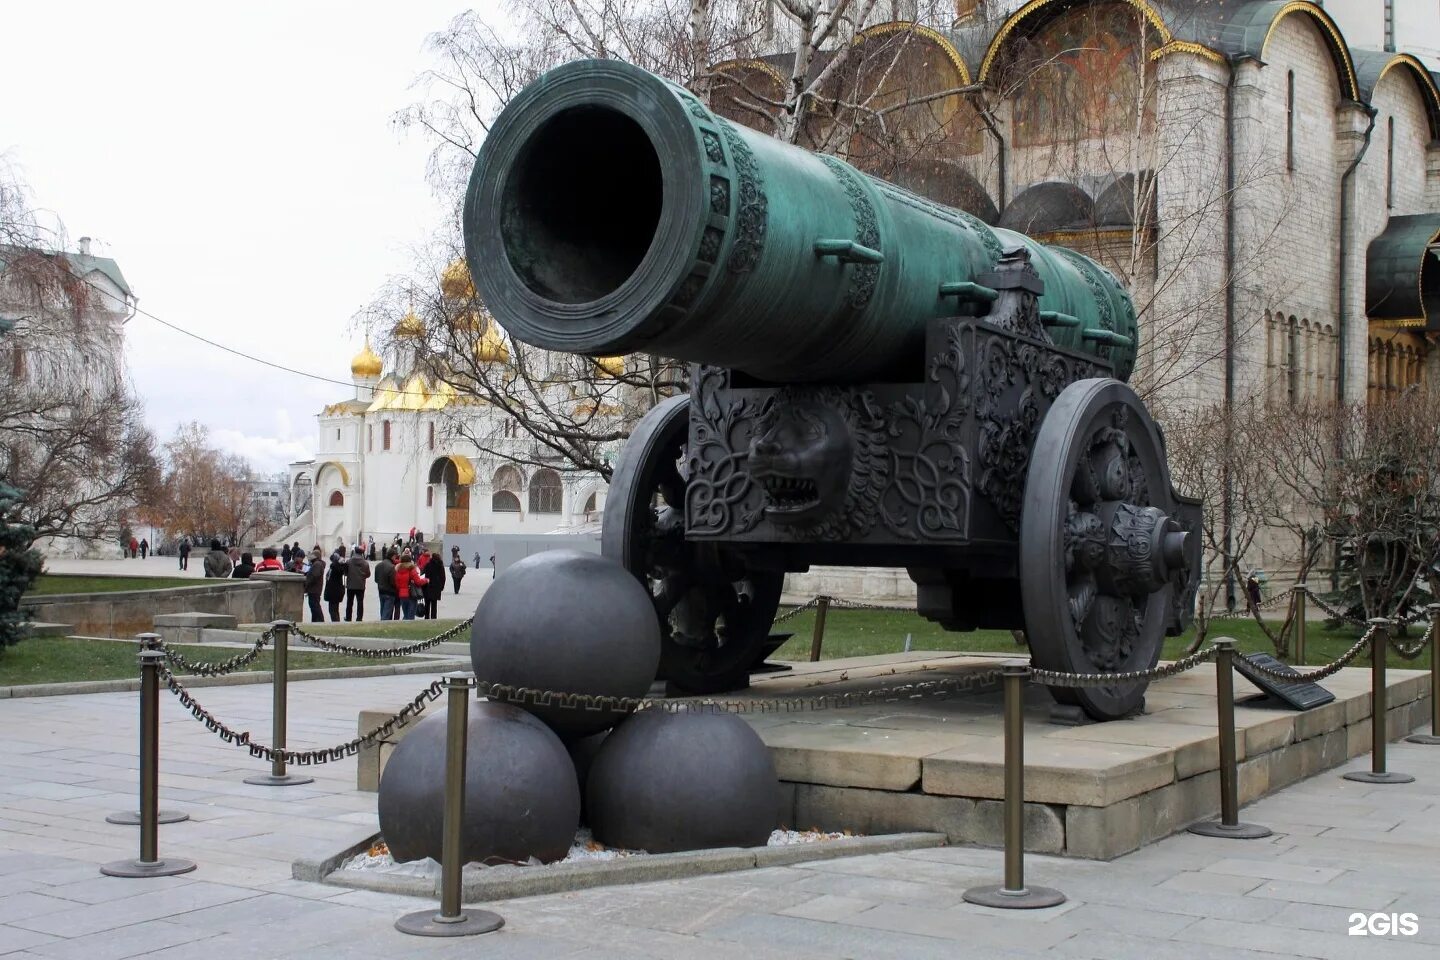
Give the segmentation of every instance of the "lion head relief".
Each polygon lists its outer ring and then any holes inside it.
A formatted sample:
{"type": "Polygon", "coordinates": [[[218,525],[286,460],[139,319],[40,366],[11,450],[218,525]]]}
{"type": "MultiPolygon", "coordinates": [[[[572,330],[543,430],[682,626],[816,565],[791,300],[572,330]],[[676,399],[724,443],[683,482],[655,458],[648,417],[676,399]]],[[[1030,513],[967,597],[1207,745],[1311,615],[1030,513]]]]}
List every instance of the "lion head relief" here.
{"type": "Polygon", "coordinates": [[[762,412],[747,456],[747,472],[766,494],[765,518],[808,539],[836,540],[861,536],[873,523],[886,467],[884,431],[878,413],[872,409],[867,396],[831,388],[791,388],[773,397],[762,412]]]}

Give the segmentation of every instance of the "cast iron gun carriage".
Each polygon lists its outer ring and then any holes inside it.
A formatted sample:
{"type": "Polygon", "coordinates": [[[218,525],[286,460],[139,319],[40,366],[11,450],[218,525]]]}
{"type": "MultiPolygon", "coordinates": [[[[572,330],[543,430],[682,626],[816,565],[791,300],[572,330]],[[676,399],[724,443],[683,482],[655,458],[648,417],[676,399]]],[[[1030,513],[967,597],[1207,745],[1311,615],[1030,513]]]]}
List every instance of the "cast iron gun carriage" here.
{"type": "MultiPolygon", "coordinates": [[[[1126,672],[1154,667],[1164,638],[1188,624],[1200,570],[1199,505],[1173,491],[1160,431],[1127,381],[1137,354],[1136,318],[1130,296],[1107,270],[1083,255],[1002,230],[824,157],[728,122],[681,87],[617,61],[579,61],[549,72],[517,96],[495,122],[472,174],[463,217],[468,266],[486,305],[512,336],[543,348],[599,356],[642,351],[690,363],[691,393],[662,401],[637,424],[615,469],[604,515],[602,547],[651,587],[665,641],[660,674],[683,691],[711,692],[743,686],[775,619],[784,573],[819,564],[904,567],[917,584],[919,613],[949,629],[1023,628],[1037,667],[1074,672],[1126,672]]],[[[1053,691],[1099,720],[1125,716],[1141,706],[1145,683],[1053,691]]]]}

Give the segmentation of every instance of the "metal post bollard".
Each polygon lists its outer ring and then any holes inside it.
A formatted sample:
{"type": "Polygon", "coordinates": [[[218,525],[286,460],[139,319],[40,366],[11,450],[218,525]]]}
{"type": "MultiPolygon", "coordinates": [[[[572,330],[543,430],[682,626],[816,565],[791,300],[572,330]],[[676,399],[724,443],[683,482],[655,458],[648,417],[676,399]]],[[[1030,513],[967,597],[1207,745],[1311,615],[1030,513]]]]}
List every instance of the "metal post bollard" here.
{"type": "Polygon", "coordinates": [[[820,658],[826,619],[830,598],[823,595],[817,598],[816,618],[812,638],[810,657],[810,662],[817,662],[820,658]]]}
{"type": "Polygon", "coordinates": [[[314,777],[287,774],[285,761],[279,752],[284,750],[286,746],[288,691],[288,636],[291,625],[288,621],[280,620],[271,624],[274,633],[272,699],[272,745],[277,752],[272,761],[271,773],[254,775],[243,779],[246,784],[266,786],[284,786],[308,784],[314,782],[314,777]]]}
{"type": "Polygon", "coordinates": [[[1304,665],[1306,661],[1306,612],[1307,586],[1304,582],[1295,584],[1292,588],[1292,608],[1295,618],[1295,640],[1291,659],[1295,665],[1304,665]]]}
{"type": "Polygon", "coordinates": [[[1388,740],[1388,690],[1386,684],[1386,660],[1389,646],[1388,641],[1393,621],[1386,618],[1372,618],[1368,622],[1373,631],[1371,640],[1372,682],[1372,763],[1370,771],[1354,771],[1343,774],[1344,779],[1367,783],[1395,784],[1413,782],[1416,778],[1407,774],[1386,771],[1386,751],[1388,740]]]}
{"type": "Polygon", "coordinates": [[[491,911],[462,909],[462,834],[464,814],[468,720],[469,675],[459,672],[446,675],[447,703],[447,738],[442,847],[441,906],[440,911],[426,910],[403,915],[395,923],[396,930],[407,934],[436,937],[456,937],[493,932],[503,926],[504,919],[491,911]]]}
{"type": "MultiPolygon", "coordinates": [[[[105,821],[112,824],[123,825],[139,825],[142,821],[140,811],[121,811],[107,815],[105,821]]],[[[187,813],[171,810],[159,810],[157,816],[159,824],[169,824],[183,822],[190,819],[187,813]]],[[[142,651],[156,649],[161,636],[155,633],[143,633],[135,635],[142,651]]]]}
{"type": "Polygon", "coordinates": [[[965,890],[962,895],[965,901],[989,907],[1024,909],[1054,907],[1067,901],[1064,894],[1052,888],[1025,886],[1023,868],[1024,838],[1024,684],[1030,673],[1030,666],[1022,661],[1004,665],[1002,676],[1004,691],[1004,884],[988,885],[965,890]]]}
{"type": "Polygon", "coordinates": [[[146,648],[138,654],[142,677],[140,695],[140,755],[139,792],[140,854],[137,859],[113,861],[100,866],[101,873],[108,876],[134,878],[167,876],[185,873],[197,869],[193,861],[176,858],[161,860],[158,855],[158,783],[159,727],[158,709],[159,671],[165,657],[161,651],[146,648]]]}
{"type": "Polygon", "coordinates": [[[1415,734],[1406,738],[1407,742],[1433,745],[1440,744],[1440,656],[1437,656],[1437,647],[1440,647],[1440,603],[1426,605],[1430,620],[1430,671],[1431,723],[1432,729],[1430,734],[1415,734]]]}
{"type": "Polygon", "coordinates": [[[1202,836],[1238,839],[1258,839],[1272,835],[1272,831],[1265,826],[1238,821],[1238,768],[1234,708],[1234,674],[1233,665],[1236,641],[1229,638],[1218,638],[1214,642],[1218,652],[1216,663],[1217,713],[1217,729],[1219,752],[1219,775],[1221,790],[1221,820],[1193,824],[1187,828],[1188,832],[1202,836]]]}

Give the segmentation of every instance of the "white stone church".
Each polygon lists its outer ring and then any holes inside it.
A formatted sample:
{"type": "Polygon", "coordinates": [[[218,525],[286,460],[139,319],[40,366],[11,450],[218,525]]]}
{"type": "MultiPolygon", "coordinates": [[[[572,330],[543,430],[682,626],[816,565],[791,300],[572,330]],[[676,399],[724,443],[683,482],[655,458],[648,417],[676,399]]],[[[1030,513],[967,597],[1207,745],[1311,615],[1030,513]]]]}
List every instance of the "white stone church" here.
{"type": "MultiPolygon", "coordinates": [[[[293,523],[271,536],[274,543],[294,541],[328,548],[374,536],[376,543],[408,536],[412,528],[434,541],[448,534],[543,534],[597,529],[606,489],[599,475],[526,465],[521,454],[524,442],[493,407],[458,397],[452,387],[409,366],[401,349],[388,365],[368,344],[351,361],[353,395],[325,407],[317,416],[318,436],[315,458],[289,465],[293,523]],[[464,434],[500,438],[487,441],[488,453],[462,438],[464,434]],[[509,444],[515,448],[516,459],[497,457],[509,444]]],[[[412,313],[400,321],[392,337],[402,346],[410,328],[420,335],[418,318],[412,313]]],[[[497,336],[484,341],[497,364],[508,361],[507,347],[497,336]]]]}

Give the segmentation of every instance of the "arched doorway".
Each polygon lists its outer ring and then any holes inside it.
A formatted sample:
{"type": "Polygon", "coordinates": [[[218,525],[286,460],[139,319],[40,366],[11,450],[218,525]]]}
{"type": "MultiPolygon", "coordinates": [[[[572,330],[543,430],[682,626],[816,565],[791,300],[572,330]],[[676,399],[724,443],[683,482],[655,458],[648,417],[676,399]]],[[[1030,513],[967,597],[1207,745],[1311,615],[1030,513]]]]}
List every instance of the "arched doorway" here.
{"type": "Polygon", "coordinates": [[[465,534],[470,532],[470,483],[473,479],[473,469],[469,469],[468,461],[462,464],[467,468],[462,474],[461,465],[456,457],[446,457],[435,460],[430,471],[429,484],[443,486],[445,503],[445,534],[465,534]]]}

